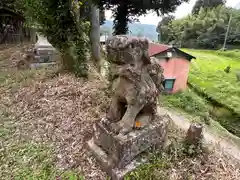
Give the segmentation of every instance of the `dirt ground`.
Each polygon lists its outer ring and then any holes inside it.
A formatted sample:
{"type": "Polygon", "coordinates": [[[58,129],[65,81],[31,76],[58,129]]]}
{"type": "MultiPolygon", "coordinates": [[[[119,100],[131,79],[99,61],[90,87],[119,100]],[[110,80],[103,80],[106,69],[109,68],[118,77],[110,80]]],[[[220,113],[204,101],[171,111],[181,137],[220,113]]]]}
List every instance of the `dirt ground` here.
{"type": "MultiPolygon", "coordinates": [[[[105,173],[101,171],[99,166],[86,148],[86,142],[91,136],[93,123],[105,115],[109,105],[110,99],[106,92],[106,85],[95,72],[93,68],[91,68],[89,80],[79,79],[70,74],[56,74],[56,69],[46,69],[19,71],[11,69],[11,60],[9,52],[18,51],[13,49],[9,50],[0,51],[1,72],[0,87],[1,99],[0,97],[0,177],[7,179],[19,176],[24,179],[27,177],[38,177],[35,179],[54,179],[58,173],[70,170],[76,171],[88,180],[105,180],[107,177],[105,173]],[[47,170],[44,164],[50,163],[47,170]],[[31,152],[35,154],[30,156],[31,152]],[[24,168],[28,168],[25,172],[24,168]]],[[[184,179],[184,172],[189,171],[192,179],[220,179],[228,180],[239,179],[240,175],[239,169],[224,156],[218,153],[212,153],[203,161],[202,157],[195,158],[179,159],[165,169],[168,174],[168,179],[184,179]]],[[[163,171],[154,169],[155,177],[163,171]]],[[[143,175],[137,179],[146,179],[143,175]]]]}

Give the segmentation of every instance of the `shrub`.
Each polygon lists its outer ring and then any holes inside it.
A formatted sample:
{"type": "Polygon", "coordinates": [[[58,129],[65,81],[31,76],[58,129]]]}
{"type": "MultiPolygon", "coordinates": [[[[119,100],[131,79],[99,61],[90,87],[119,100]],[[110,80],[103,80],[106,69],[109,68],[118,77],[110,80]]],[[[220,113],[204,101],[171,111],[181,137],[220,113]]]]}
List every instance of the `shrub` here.
{"type": "Polygon", "coordinates": [[[82,9],[84,9],[86,5],[86,1],[79,1],[76,5],[76,1],[52,0],[20,0],[24,8],[23,12],[28,26],[35,26],[42,33],[46,36],[51,44],[61,52],[62,56],[62,64],[64,69],[73,72],[78,76],[86,77],[88,68],[87,63],[87,57],[89,42],[88,38],[89,30],[89,24],[81,14],[82,9]]]}
{"type": "Polygon", "coordinates": [[[206,112],[208,112],[209,106],[208,106],[206,101],[200,97],[195,93],[189,89],[183,92],[171,95],[165,96],[161,99],[164,101],[169,105],[177,107],[183,109],[188,112],[197,114],[198,113],[202,114],[206,112]]]}
{"type": "Polygon", "coordinates": [[[231,68],[232,67],[228,66],[223,70],[227,73],[230,73],[231,68]]]}

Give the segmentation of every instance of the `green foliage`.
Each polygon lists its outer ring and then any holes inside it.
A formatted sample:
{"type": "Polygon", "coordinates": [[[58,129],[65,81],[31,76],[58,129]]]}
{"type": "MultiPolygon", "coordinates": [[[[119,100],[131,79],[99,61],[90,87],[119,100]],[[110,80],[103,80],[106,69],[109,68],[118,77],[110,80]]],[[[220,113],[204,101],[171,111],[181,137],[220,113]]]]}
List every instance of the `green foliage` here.
{"type": "Polygon", "coordinates": [[[240,91],[239,84],[236,80],[235,72],[240,68],[240,63],[238,59],[233,59],[216,55],[210,51],[188,50],[186,51],[198,58],[196,60],[192,61],[191,66],[189,77],[189,82],[193,85],[200,91],[208,95],[208,96],[225,105],[230,109],[231,109],[238,114],[240,114],[240,95],[239,97],[240,91]],[[227,66],[231,66],[231,72],[227,74],[222,70],[227,66]]]}
{"type": "Polygon", "coordinates": [[[72,171],[67,171],[65,172],[62,174],[61,174],[60,178],[63,180],[83,180],[85,179],[76,172],[72,171]]]}
{"type": "Polygon", "coordinates": [[[29,24],[32,25],[38,26],[40,31],[44,34],[53,45],[55,47],[62,53],[63,64],[63,68],[69,71],[73,71],[77,76],[81,76],[86,77],[88,68],[86,58],[88,52],[89,42],[88,36],[89,32],[89,22],[87,22],[84,16],[80,16],[81,14],[81,9],[83,9],[86,1],[78,1],[77,0],[78,4],[73,4],[77,1],[51,0],[53,1],[43,0],[21,0],[24,8],[24,14],[29,24]],[[78,5],[81,4],[81,7],[78,5]]]}
{"type": "Polygon", "coordinates": [[[152,10],[157,11],[158,15],[159,14],[159,10],[162,14],[172,12],[183,2],[188,2],[188,0],[172,0],[170,1],[166,0],[160,1],[142,0],[141,2],[138,0],[121,1],[117,0],[93,0],[93,3],[97,4],[100,8],[105,7],[110,10],[112,10],[114,19],[114,34],[127,34],[128,30],[128,22],[131,22],[137,19],[134,17],[136,17],[147,14],[148,11],[152,10]]]}
{"type": "Polygon", "coordinates": [[[199,12],[195,15],[190,15],[186,17],[181,19],[173,20],[165,25],[160,26],[158,31],[161,32],[162,42],[165,43],[169,43],[174,44],[181,47],[200,48],[211,48],[209,49],[217,48],[221,48],[223,44],[227,27],[229,21],[230,15],[232,13],[234,18],[232,20],[228,38],[227,40],[227,44],[236,45],[240,44],[240,36],[239,32],[240,28],[240,10],[231,9],[224,6],[220,6],[211,9],[207,8],[205,9],[201,8],[199,12]]]}
{"type": "Polygon", "coordinates": [[[0,3],[0,7],[8,8],[9,9],[20,14],[24,13],[23,12],[21,1],[23,0],[1,0],[0,3]]]}
{"type": "Polygon", "coordinates": [[[64,180],[84,180],[82,176],[75,172],[71,171],[61,172],[56,169],[54,163],[54,158],[53,151],[45,145],[32,143],[26,143],[16,144],[12,143],[7,145],[4,149],[0,151],[0,161],[1,163],[0,168],[0,172],[1,178],[10,179],[14,178],[15,180],[30,179],[39,179],[44,180],[55,179],[58,177],[64,180]]]}
{"type": "Polygon", "coordinates": [[[0,7],[6,7],[12,9],[14,9],[14,5],[16,0],[1,0],[0,5],[0,7]]]}
{"type": "MultiPolygon", "coordinates": [[[[162,180],[169,179],[172,174],[171,169],[174,168],[179,168],[179,162],[183,161],[189,161],[187,165],[191,164],[191,158],[195,159],[199,157],[203,154],[205,153],[201,141],[198,144],[194,145],[189,144],[184,140],[183,140],[179,138],[175,140],[171,139],[171,144],[163,151],[157,153],[153,153],[149,152],[149,159],[150,159],[148,163],[142,165],[134,171],[128,174],[124,179],[127,180],[162,180]]],[[[192,176],[189,173],[188,176],[192,176]]]]}
{"type": "Polygon", "coordinates": [[[228,66],[223,70],[227,73],[230,73],[231,68],[232,67],[228,66]]]}
{"type": "Polygon", "coordinates": [[[166,39],[168,36],[169,35],[165,33],[170,33],[166,30],[168,29],[163,29],[165,28],[170,24],[172,20],[174,20],[175,17],[171,15],[167,15],[169,16],[162,17],[164,18],[159,22],[157,27],[156,30],[161,36],[161,41],[169,41],[166,39]]]}
{"type": "Polygon", "coordinates": [[[217,6],[225,4],[226,1],[224,0],[197,0],[192,10],[193,15],[194,14],[198,14],[198,12],[199,12],[201,8],[210,8],[217,7],[217,6]]]}
{"type": "Polygon", "coordinates": [[[164,173],[163,170],[169,168],[171,163],[167,157],[163,158],[162,159],[161,155],[155,155],[154,153],[150,159],[150,160],[149,164],[146,164],[142,165],[136,170],[130,173],[123,179],[128,180],[140,180],[144,178],[144,179],[149,180],[154,180],[152,179],[159,180],[163,180],[167,178],[168,177],[167,173],[164,173]],[[161,171],[161,173],[157,173],[157,171],[161,171]]]}
{"type": "Polygon", "coordinates": [[[236,50],[232,50],[222,51],[222,50],[211,52],[218,55],[228,57],[226,58],[237,59],[235,60],[239,59],[240,55],[240,50],[238,49],[234,49],[236,50]]]}
{"type": "Polygon", "coordinates": [[[203,113],[208,111],[209,107],[207,104],[207,102],[192,91],[193,90],[188,89],[186,91],[170,95],[164,96],[161,97],[161,101],[163,101],[170,105],[183,109],[187,112],[192,113],[199,114],[203,114],[203,113]]]}
{"type": "Polygon", "coordinates": [[[186,91],[170,95],[160,97],[160,102],[162,102],[166,105],[170,106],[171,107],[179,108],[183,110],[200,118],[201,122],[202,122],[208,125],[210,124],[210,116],[211,116],[210,112],[212,108],[210,104],[202,97],[201,97],[195,93],[195,92],[190,89],[187,89],[186,91]]]}
{"type": "Polygon", "coordinates": [[[240,136],[240,102],[240,88],[238,80],[237,82],[236,74],[240,68],[240,63],[238,59],[232,59],[237,53],[239,58],[240,53],[235,51],[235,55],[231,56],[227,57],[228,51],[222,52],[224,51],[216,52],[218,51],[196,50],[185,50],[198,58],[196,60],[192,61],[189,76],[189,82],[200,92],[206,95],[207,97],[212,99],[223,105],[224,108],[210,108],[208,112],[215,120],[219,121],[222,126],[235,135],[240,136]],[[228,73],[226,73],[222,70],[227,66],[231,66],[231,71],[228,73]],[[218,54],[225,54],[222,56],[218,54]]]}

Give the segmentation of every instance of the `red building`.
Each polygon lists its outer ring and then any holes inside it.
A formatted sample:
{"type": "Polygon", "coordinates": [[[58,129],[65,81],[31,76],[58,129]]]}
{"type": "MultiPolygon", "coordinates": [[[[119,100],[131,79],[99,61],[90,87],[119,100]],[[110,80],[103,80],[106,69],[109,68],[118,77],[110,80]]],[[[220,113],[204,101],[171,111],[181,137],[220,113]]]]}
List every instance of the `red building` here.
{"type": "Polygon", "coordinates": [[[164,71],[165,82],[164,84],[166,92],[174,93],[183,90],[185,90],[187,87],[188,74],[190,69],[190,63],[192,59],[195,59],[195,57],[182,51],[178,48],[165,45],[161,44],[151,43],[149,45],[149,55],[150,57],[154,57],[158,59],[161,66],[163,67],[164,71]]]}

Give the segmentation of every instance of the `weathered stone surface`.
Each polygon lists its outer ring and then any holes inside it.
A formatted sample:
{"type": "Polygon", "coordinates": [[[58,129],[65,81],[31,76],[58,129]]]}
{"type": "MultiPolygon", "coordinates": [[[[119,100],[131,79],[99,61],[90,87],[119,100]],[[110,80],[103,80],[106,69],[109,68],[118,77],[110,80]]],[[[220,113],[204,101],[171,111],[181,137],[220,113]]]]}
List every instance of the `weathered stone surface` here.
{"type": "Polygon", "coordinates": [[[118,35],[107,40],[107,50],[108,54],[107,59],[110,64],[110,70],[111,76],[110,80],[112,83],[113,95],[109,111],[107,115],[108,120],[113,122],[112,129],[116,134],[120,133],[125,134],[129,133],[133,129],[138,116],[142,115],[146,121],[143,123],[151,122],[156,109],[156,99],[163,90],[162,81],[164,80],[163,75],[163,70],[157,61],[150,58],[148,54],[148,49],[149,43],[147,39],[123,35],[118,35]]]}
{"type": "Polygon", "coordinates": [[[103,171],[105,171],[112,179],[113,180],[123,180],[125,175],[135,169],[143,163],[147,162],[147,158],[143,156],[136,157],[133,161],[122,169],[118,168],[113,168],[112,165],[112,161],[108,159],[108,154],[95,144],[93,139],[92,139],[87,142],[88,147],[92,153],[99,163],[103,171]]]}
{"type": "Polygon", "coordinates": [[[39,63],[50,62],[54,61],[55,52],[55,48],[48,42],[47,38],[42,35],[38,33],[37,32],[38,40],[35,45],[34,47],[36,51],[35,60],[36,58],[39,63]]]}
{"type": "Polygon", "coordinates": [[[143,152],[152,147],[163,147],[165,141],[167,136],[167,127],[169,119],[163,116],[160,117],[156,115],[157,98],[163,90],[162,83],[163,79],[163,70],[157,61],[157,60],[148,56],[148,40],[124,35],[121,35],[110,38],[107,42],[108,61],[110,64],[110,68],[112,72],[110,80],[112,84],[113,94],[111,104],[107,115],[99,122],[94,125],[93,139],[88,142],[88,146],[100,163],[101,167],[114,179],[122,179],[125,174],[133,169],[143,161],[142,154],[143,152]],[[136,163],[138,159],[140,163],[136,163]]]}
{"type": "Polygon", "coordinates": [[[126,135],[120,134],[116,135],[110,131],[101,123],[96,123],[94,126],[94,137],[93,135],[94,143],[96,144],[104,150],[109,156],[111,158],[112,164],[115,167],[122,168],[128,164],[139,154],[152,146],[157,145],[155,144],[163,143],[166,137],[166,129],[167,123],[165,118],[165,120],[157,116],[154,122],[147,127],[140,130],[134,130],[126,135]]]}
{"type": "Polygon", "coordinates": [[[146,161],[141,154],[142,153],[151,147],[155,146],[159,147],[163,147],[166,140],[167,132],[167,127],[169,120],[168,118],[162,117],[157,116],[154,122],[149,125],[149,126],[139,130],[134,130],[126,135],[120,134],[117,135],[108,130],[108,129],[103,123],[99,122],[94,125],[94,135],[92,139],[88,143],[89,148],[93,154],[99,162],[103,170],[107,172],[113,179],[121,179],[127,173],[131,171],[137,167],[137,166],[146,161]]]}

